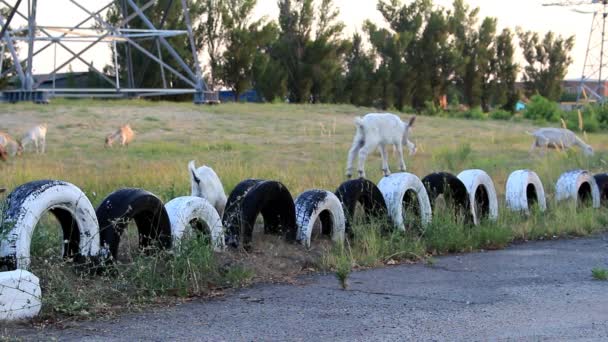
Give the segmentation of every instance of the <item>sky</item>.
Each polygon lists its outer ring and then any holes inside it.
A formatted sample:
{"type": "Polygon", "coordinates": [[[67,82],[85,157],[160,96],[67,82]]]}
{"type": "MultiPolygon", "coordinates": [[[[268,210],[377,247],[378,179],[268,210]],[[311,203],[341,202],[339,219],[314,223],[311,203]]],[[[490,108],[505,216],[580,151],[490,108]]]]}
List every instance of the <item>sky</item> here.
{"type": "MultiPolygon", "coordinates": [[[[518,26],[526,30],[536,31],[543,34],[549,30],[565,36],[575,36],[576,42],[572,55],[574,62],[569,68],[567,78],[580,78],[582,72],[589,33],[591,26],[592,15],[575,13],[567,7],[544,7],[543,3],[557,0],[512,0],[508,1],[500,0],[467,0],[469,5],[480,8],[480,18],[489,16],[498,18],[498,30],[507,27],[513,29],[518,26]]],[[[38,0],[38,25],[51,26],[67,26],[75,24],[86,17],[86,13],[67,0],[38,0]]],[[[377,0],[333,0],[340,11],[340,18],[346,25],[345,35],[349,35],[356,31],[361,31],[361,24],[368,19],[381,24],[383,20],[376,8],[377,0]]],[[[101,69],[106,64],[111,62],[109,48],[109,44],[102,44],[84,53],[83,58],[88,61],[93,61],[94,65],[101,69]]],[[[54,52],[52,48],[38,55],[35,62],[35,73],[46,73],[52,70],[54,63],[54,52]]],[[[275,19],[278,13],[277,0],[259,0],[255,12],[254,17],[266,16],[275,19]]],[[[78,0],[91,9],[97,9],[108,1],[90,0],[78,0]]],[[[64,61],[68,53],[57,47],[57,65],[64,61]]],[[[451,7],[452,0],[433,0],[436,5],[451,7]]],[[[73,70],[87,70],[85,65],[75,60],[72,65],[73,70]]],[[[73,50],[80,50],[85,45],[73,42],[70,46],[73,50]]],[[[23,53],[28,49],[22,48],[23,53]]]]}

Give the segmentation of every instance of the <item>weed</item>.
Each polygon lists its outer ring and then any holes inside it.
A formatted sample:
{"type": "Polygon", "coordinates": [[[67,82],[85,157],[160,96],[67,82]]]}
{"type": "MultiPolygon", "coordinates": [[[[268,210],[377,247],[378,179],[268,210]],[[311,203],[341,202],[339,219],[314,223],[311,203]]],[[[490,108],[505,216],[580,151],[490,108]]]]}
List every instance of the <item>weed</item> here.
{"type": "Polygon", "coordinates": [[[597,267],[592,269],[592,275],[595,280],[605,281],[608,280],[608,269],[600,267],[597,267]]]}

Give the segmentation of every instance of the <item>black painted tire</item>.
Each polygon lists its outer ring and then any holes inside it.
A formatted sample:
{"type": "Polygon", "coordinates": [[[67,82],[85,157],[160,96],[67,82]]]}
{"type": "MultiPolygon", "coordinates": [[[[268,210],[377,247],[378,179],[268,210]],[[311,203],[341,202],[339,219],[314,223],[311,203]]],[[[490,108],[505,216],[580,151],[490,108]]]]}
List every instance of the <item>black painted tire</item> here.
{"type": "Polygon", "coordinates": [[[436,201],[440,195],[442,195],[447,204],[454,209],[456,215],[461,215],[465,217],[465,220],[472,222],[473,220],[471,213],[469,197],[466,187],[460,179],[454,175],[448,172],[436,172],[428,175],[423,178],[422,181],[427,191],[432,209],[435,210],[436,201]]]}
{"type": "Polygon", "coordinates": [[[346,220],[346,232],[352,235],[352,223],[353,217],[357,203],[360,203],[365,211],[365,215],[367,219],[379,218],[384,220],[388,220],[388,210],[383,195],[377,186],[372,182],[363,178],[350,180],[343,183],[339,186],[335,193],[342,204],[346,220]]]}
{"type": "Polygon", "coordinates": [[[41,216],[47,211],[52,213],[60,223],[63,233],[63,241],[62,252],[65,257],[96,257],[99,253],[99,225],[92,204],[86,196],[78,187],[66,182],[54,180],[40,180],[24,184],[14,189],[5,200],[0,218],[0,266],[5,265],[11,270],[28,268],[30,261],[30,248],[31,238],[41,216]]]}
{"type": "Polygon", "coordinates": [[[600,194],[600,205],[604,206],[608,206],[608,173],[603,173],[605,174],[598,174],[594,175],[600,194]]]}
{"type": "Polygon", "coordinates": [[[132,219],[138,228],[140,248],[150,247],[154,242],[159,248],[166,249],[171,248],[172,242],[170,221],[163,203],[158,197],[151,193],[141,189],[127,188],[115,191],[106,197],[99,206],[96,211],[100,227],[101,246],[110,252],[113,258],[116,259],[121,235],[132,219]]]}
{"type": "Polygon", "coordinates": [[[264,220],[264,232],[272,234],[283,234],[288,242],[296,241],[297,231],[294,201],[289,191],[281,182],[257,180],[247,180],[240,183],[229,197],[224,214],[224,226],[226,230],[226,244],[233,247],[241,245],[247,250],[251,248],[252,236],[257,216],[261,214],[264,220]]]}
{"type": "MultiPolygon", "coordinates": [[[[240,212],[241,210],[242,202],[246,194],[256,185],[265,180],[257,179],[246,179],[237,184],[228,197],[222,218],[222,222],[226,233],[225,238],[225,245],[237,248],[239,245],[239,234],[229,234],[229,227],[241,227],[242,223],[242,217],[240,212]]],[[[237,229],[240,233],[240,228],[237,229]]]]}
{"type": "Polygon", "coordinates": [[[310,249],[312,233],[315,222],[319,219],[322,225],[322,233],[331,236],[333,242],[343,242],[345,233],[345,218],[343,209],[340,201],[334,194],[325,190],[312,189],[301,193],[295,200],[296,216],[296,220],[298,228],[298,241],[310,249]]]}

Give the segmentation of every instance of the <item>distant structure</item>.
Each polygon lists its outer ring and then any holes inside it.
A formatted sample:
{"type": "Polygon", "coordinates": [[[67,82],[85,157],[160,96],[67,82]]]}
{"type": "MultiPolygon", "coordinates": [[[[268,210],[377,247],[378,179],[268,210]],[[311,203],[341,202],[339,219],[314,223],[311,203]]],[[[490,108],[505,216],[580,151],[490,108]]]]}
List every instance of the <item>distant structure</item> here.
{"type": "Polygon", "coordinates": [[[589,36],[582,75],[578,85],[577,98],[577,104],[583,104],[589,102],[604,102],[606,99],[606,89],[608,73],[605,54],[608,53],[606,41],[606,37],[608,9],[608,0],[564,0],[560,1],[542,4],[545,6],[565,6],[572,7],[573,12],[585,14],[592,14],[591,29],[589,36]]]}
{"type": "Polygon", "coordinates": [[[65,0],[60,3],[56,0],[0,0],[0,4],[8,9],[8,16],[0,15],[1,32],[0,78],[13,73],[18,76],[18,83],[14,90],[2,91],[2,100],[11,102],[24,101],[47,102],[50,97],[60,96],[81,97],[134,97],[192,94],[195,103],[217,102],[218,98],[217,92],[211,91],[204,82],[195,47],[192,27],[187,0],[170,0],[164,13],[168,13],[172,6],[179,7],[186,26],[183,30],[165,29],[166,14],[159,23],[153,23],[144,12],[158,1],[150,0],[140,6],[133,0],[86,1],[82,0],[65,0]],[[85,16],[83,20],[74,26],[46,26],[37,24],[37,9],[39,1],[51,1],[58,6],[71,5],[81,10],[85,16]],[[58,77],[75,60],[82,62],[107,84],[95,88],[78,86],[74,87],[63,87],[67,82],[58,82],[58,77]],[[142,88],[136,83],[134,75],[138,72],[134,67],[132,57],[132,50],[139,51],[158,67],[162,80],[163,86],[159,88],[142,88]],[[82,54],[99,44],[110,45],[114,53],[114,75],[108,75],[99,70],[90,62],[83,59],[82,54]],[[56,51],[54,55],[54,67],[51,73],[43,75],[32,75],[38,54],[50,47],[56,49],[58,45],[69,53],[71,57],[58,61],[56,51]],[[188,65],[167,39],[179,35],[187,35],[191,46],[193,65],[188,65]],[[102,14],[114,5],[118,5],[121,11],[120,21],[114,25],[103,19],[102,14]],[[126,53],[120,57],[125,59],[126,70],[122,70],[126,76],[126,80],[121,80],[117,56],[117,44],[124,44],[126,53]],[[173,88],[166,79],[166,73],[170,73],[184,82],[189,87],[183,88],[173,88]],[[27,21],[27,26],[13,31],[9,26],[16,16],[27,21]],[[14,66],[9,70],[2,70],[5,48],[9,51],[14,66]],[[168,64],[163,58],[162,50],[166,51],[179,66],[178,70],[168,64]],[[18,42],[27,45],[27,56],[21,56],[16,47],[18,42]],[[150,51],[141,45],[144,40],[156,42],[154,51],[150,51]],[[147,27],[143,29],[130,28],[129,23],[135,19],[147,27]],[[86,43],[85,47],[74,50],[74,43],[86,43]]]}

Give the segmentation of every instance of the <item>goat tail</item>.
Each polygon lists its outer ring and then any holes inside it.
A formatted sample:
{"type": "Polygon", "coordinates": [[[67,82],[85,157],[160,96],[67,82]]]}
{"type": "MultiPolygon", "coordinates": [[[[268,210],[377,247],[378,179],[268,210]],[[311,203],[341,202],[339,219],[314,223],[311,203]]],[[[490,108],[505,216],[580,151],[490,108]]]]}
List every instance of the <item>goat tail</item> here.
{"type": "Polygon", "coordinates": [[[408,123],[408,127],[412,127],[416,119],[416,115],[415,115],[411,117],[408,123]]]}

